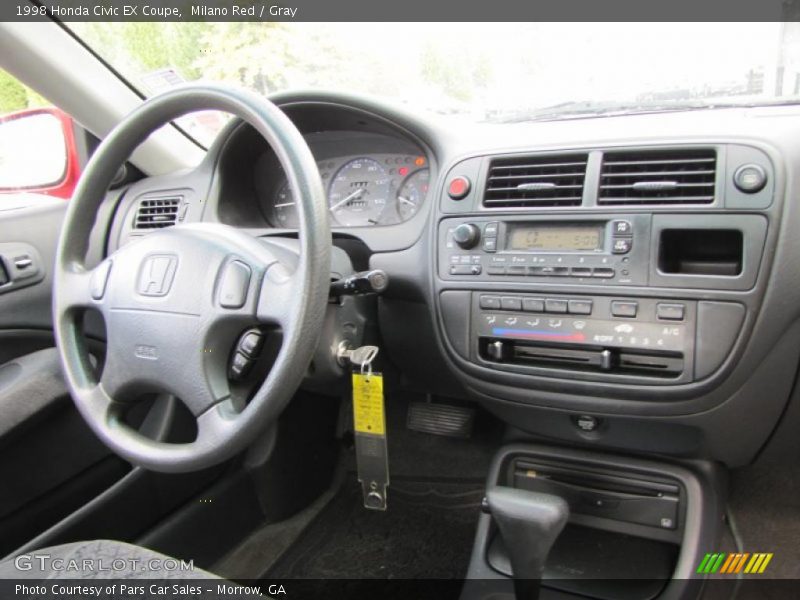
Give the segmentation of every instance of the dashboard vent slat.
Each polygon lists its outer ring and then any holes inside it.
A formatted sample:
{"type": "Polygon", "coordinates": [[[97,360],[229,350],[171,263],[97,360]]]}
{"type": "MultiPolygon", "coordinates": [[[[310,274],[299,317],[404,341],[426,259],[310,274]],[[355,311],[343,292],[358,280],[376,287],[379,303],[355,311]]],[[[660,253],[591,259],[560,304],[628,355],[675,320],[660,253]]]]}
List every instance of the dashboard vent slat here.
{"type": "Polygon", "coordinates": [[[168,198],[151,198],[140,200],[136,214],[134,228],[141,230],[166,228],[176,224],[181,201],[180,197],[172,197],[168,198]]]}
{"type": "Polygon", "coordinates": [[[598,200],[598,205],[659,205],[682,204],[712,204],[715,198],[716,170],[716,151],[712,148],[693,149],[689,148],[664,150],[630,150],[605,152],[602,161],[598,200]]]}
{"type": "Polygon", "coordinates": [[[483,206],[492,208],[525,207],[557,207],[581,205],[588,156],[585,152],[580,154],[538,155],[492,159],[490,163],[483,200],[483,206]]]}

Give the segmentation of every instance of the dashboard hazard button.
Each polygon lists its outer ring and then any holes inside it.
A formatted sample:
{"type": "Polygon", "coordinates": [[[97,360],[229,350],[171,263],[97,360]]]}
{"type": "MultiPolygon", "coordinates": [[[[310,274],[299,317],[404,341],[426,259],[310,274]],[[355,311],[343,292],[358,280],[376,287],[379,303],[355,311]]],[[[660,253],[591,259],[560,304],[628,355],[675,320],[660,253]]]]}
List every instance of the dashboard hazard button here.
{"type": "Polygon", "coordinates": [[[448,194],[452,200],[460,200],[464,198],[468,195],[471,188],[471,182],[466,176],[456,176],[449,181],[448,188],[448,194]]]}

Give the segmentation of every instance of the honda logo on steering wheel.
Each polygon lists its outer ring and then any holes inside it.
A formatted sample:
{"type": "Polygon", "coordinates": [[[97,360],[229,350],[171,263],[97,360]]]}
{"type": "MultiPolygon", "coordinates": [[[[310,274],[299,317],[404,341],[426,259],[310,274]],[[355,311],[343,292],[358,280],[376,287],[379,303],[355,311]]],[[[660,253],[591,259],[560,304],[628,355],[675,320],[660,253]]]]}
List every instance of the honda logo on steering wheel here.
{"type": "Polygon", "coordinates": [[[173,281],[178,261],[177,256],[173,255],[150,255],[144,262],[141,269],[138,280],[137,290],[139,294],[147,296],[165,296],[169,291],[173,281]]]}

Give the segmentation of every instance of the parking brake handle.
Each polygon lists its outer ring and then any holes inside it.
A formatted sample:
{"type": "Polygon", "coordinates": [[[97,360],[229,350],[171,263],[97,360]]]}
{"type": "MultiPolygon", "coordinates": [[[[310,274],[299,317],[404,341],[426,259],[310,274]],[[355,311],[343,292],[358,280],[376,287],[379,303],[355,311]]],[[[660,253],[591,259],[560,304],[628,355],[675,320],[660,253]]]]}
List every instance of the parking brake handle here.
{"type": "Polygon", "coordinates": [[[509,557],[513,574],[516,600],[537,600],[545,562],[556,539],[563,529],[569,516],[569,508],[566,502],[558,496],[501,486],[495,486],[487,491],[484,507],[492,516],[497,525],[509,557]]]}

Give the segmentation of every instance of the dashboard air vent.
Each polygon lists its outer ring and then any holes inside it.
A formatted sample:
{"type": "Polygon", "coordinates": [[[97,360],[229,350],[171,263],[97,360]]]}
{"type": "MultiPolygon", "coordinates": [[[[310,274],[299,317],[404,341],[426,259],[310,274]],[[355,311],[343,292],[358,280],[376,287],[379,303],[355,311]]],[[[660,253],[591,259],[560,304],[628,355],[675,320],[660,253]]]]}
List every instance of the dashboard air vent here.
{"type": "Polygon", "coordinates": [[[541,155],[493,159],[490,164],[483,201],[484,207],[556,207],[581,205],[588,154],[541,155]]]}
{"type": "Polygon", "coordinates": [[[639,205],[710,204],[715,198],[716,154],[715,149],[677,149],[673,150],[637,150],[608,152],[604,153],[601,171],[598,205],[639,205]]]}
{"type": "Polygon", "coordinates": [[[176,223],[181,200],[178,196],[170,198],[152,198],[141,200],[136,214],[134,228],[137,229],[158,229],[172,226],[176,223]]]}

